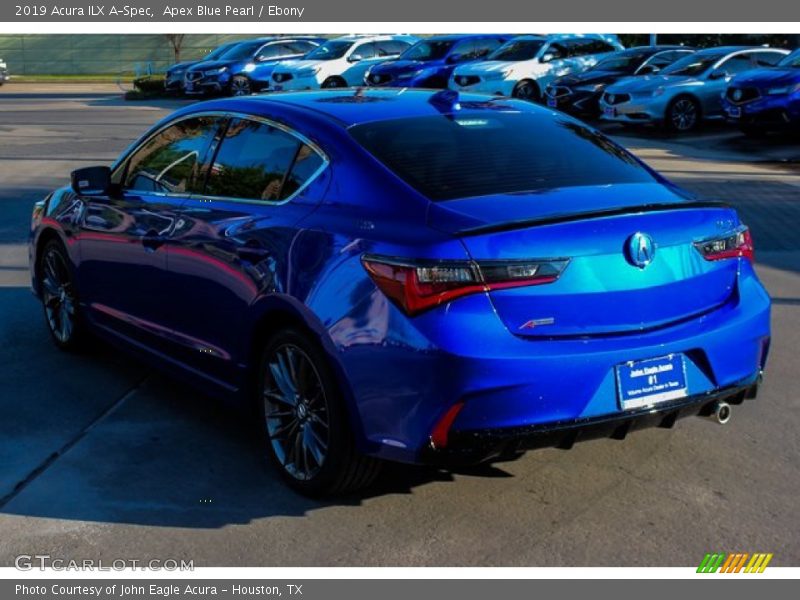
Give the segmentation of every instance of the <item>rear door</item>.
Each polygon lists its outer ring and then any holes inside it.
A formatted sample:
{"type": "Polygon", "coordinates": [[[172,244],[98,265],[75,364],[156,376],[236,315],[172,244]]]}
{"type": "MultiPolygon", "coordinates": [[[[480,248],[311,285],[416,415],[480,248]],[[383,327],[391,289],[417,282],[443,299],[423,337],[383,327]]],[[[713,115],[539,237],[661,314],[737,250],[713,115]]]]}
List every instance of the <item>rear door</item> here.
{"type": "Polygon", "coordinates": [[[273,293],[292,293],[285,285],[289,278],[291,247],[298,233],[293,226],[312,210],[321,198],[328,180],[323,172],[327,162],[320,150],[309,141],[269,121],[233,117],[216,142],[212,157],[205,169],[206,180],[202,194],[190,197],[180,209],[180,223],[175,235],[176,246],[170,258],[170,276],[174,284],[174,301],[182,309],[175,322],[175,336],[183,345],[182,359],[209,376],[223,382],[236,381],[247,341],[250,310],[258,298],[273,293]]]}

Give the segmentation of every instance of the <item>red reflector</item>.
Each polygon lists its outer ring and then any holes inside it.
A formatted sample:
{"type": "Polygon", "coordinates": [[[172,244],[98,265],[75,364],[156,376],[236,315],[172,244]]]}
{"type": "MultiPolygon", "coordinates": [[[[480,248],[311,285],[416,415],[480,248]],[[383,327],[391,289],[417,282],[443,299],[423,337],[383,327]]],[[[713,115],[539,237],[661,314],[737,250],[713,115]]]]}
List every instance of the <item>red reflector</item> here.
{"type": "Polygon", "coordinates": [[[448,435],[451,427],[457,416],[464,406],[464,402],[458,402],[449,408],[440,419],[435,426],[432,431],[430,438],[432,446],[436,449],[446,448],[448,441],[448,435]]]}

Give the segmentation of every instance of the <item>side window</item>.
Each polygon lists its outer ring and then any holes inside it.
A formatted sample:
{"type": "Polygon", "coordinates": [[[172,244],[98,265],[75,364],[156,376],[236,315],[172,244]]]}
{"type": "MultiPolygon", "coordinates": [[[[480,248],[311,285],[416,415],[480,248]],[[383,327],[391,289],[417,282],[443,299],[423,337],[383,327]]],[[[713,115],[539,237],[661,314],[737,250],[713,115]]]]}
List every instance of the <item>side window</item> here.
{"type": "Polygon", "coordinates": [[[152,138],[141,147],[128,159],[123,184],[124,189],[146,192],[171,193],[182,193],[195,191],[194,184],[206,150],[216,131],[219,123],[217,117],[198,117],[184,120],[167,128],[152,138]]]}
{"type": "Polygon", "coordinates": [[[265,61],[273,59],[286,54],[285,49],[282,44],[270,44],[260,49],[255,60],[260,61],[265,61]]]}
{"type": "Polygon", "coordinates": [[[661,69],[667,66],[673,62],[679,55],[671,51],[667,51],[665,52],[661,52],[654,55],[645,63],[650,66],[657,67],[661,69]]]}
{"type": "Polygon", "coordinates": [[[556,60],[566,58],[568,54],[567,49],[561,44],[556,43],[552,43],[545,51],[543,55],[548,54],[552,55],[552,60],[556,60]]]}
{"type": "Polygon", "coordinates": [[[352,54],[356,55],[360,55],[362,59],[371,59],[376,56],[376,52],[375,43],[366,43],[359,46],[354,50],[352,54]]]}
{"type": "Polygon", "coordinates": [[[475,41],[475,58],[483,58],[500,46],[503,42],[500,40],[493,38],[487,38],[485,39],[480,39],[475,41]]]}
{"type": "Polygon", "coordinates": [[[386,56],[397,56],[410,46],[404,42],[397,40],[389,40],[391,41],[380,42],[376,44],[378,50],[377,55],[381,57],[386,56]]]}
{"type": "Polygon", "coordinates": [[[766,67],[775,66],[780,60],[784,58],[783,54],[775,52],[758,52],[754,54],[755,64],[760,67],[766,67]]]}
{"type": "Polygon", "coordinates": [[[205,195],[274,201],[280,199],[284,179],[294,159],[300,145],[299,140],[279,129],[270,125],[243,119],[233,119],[230,123],[209,171],[205,195]]]}
{"type": "Polygon", "coordinates": [[[725,61],[719,68],[724,70],[731,74],[735,74],[754,68],[752,61],[752,55],[748,53],[749,54],[739,54],[732,57],[725,61]]]}
{"type": "Polygon", "coordinates": [[[305,41],[296,41],[287,44],[291,51],[287,54],[306,54],[318,46],[311,42],[305,41]]]}
{"type": "Polygon", "coordinates": [[[323,158],[314,150],[309,146],[305,144],[300,146],[290,171],[285,180],[281,195],[281,199],[286,199],[295,193],[313,177],[324,164],[323,158]]]}

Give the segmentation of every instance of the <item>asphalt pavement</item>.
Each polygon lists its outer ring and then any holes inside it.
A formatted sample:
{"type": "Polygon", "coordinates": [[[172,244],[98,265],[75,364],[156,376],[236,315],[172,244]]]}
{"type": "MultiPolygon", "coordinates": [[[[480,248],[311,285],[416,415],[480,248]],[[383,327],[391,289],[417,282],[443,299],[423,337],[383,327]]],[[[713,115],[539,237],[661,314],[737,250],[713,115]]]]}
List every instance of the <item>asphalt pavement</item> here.
{"type": "Polygon", "coordinates": [[[800,408],[797,391],[800,357],[800,140],[777,137],[754,142],[720,126],[683,138],[648,130],[628,132],[609,128],[615,138],[678,183],[705,198],[725,199],[738,207],[754,233],[759,273],[774,299],[772,352],[765,385],[758,399],[734,408],[732,421],[724,427],[703,419],[684,419],[672,430],[654,429],[632,434],[625,441],[599,440],[576,445],[571,451],[545,450],[530,453],[516,462],[455,472],[393,465],[375,488],[362,495],[321,502],[297,496],[259,463],[248,423],[231,410],[107,347],[81,356],[59,353],[49,341],[39,306],[28,290],[26,236],[32,203],[65,182],[73,168],[111,162],[133,139],[181,102],[124,102],[115,90],[87,87],[49,92],[0,88],[0,565],[12,565],[17,554],[38,554],[77,559],[192,559],[196,566],[454,566],[465,565],[548,566],[686,566],[698,564],[706,552],[772,552],[774,565],[800,565],[800,520],[796,514],[800,492],[800,408]]]}

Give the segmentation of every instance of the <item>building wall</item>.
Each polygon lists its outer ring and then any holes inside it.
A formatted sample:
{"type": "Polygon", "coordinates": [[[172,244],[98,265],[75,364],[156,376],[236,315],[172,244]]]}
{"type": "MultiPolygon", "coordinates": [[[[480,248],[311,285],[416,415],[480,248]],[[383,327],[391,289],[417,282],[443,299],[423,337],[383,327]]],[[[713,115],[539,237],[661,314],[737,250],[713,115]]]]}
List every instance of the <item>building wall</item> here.
{"type": "MultiPolygon", "coordinates": [[[[174,61],[172,48],[166,37],[160,34],[146,35],[65,34],[61,35],[0,35],[0,57],[7,62],[12,75],[74,74],[78,75],[101,74],[111,75],[144,74],[149,68],[155,73],[162,72],[174,61]]],[[[261,36],[267,34],[239,35],[217,35],[187,34],[184,40],[181,53],[181,60],[189,60],[201,57],[218,45],[227,41],[261,36]]]]}

